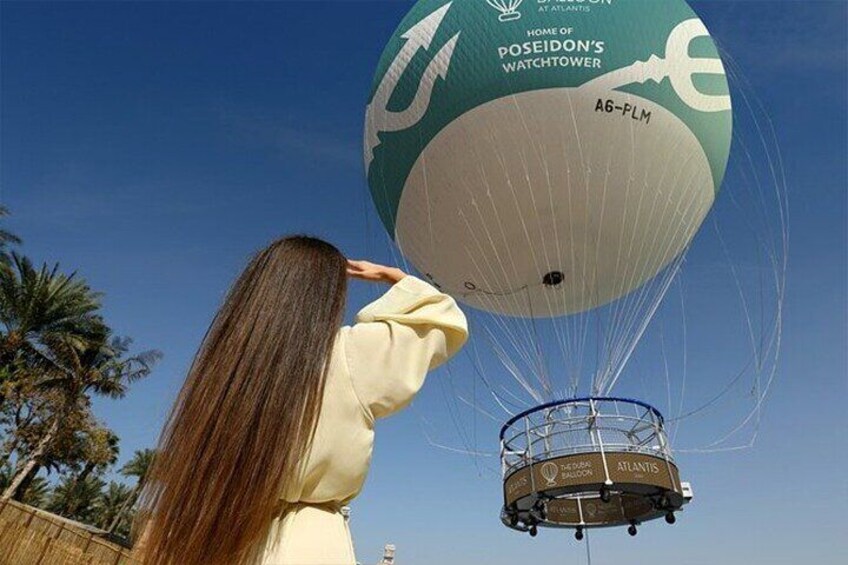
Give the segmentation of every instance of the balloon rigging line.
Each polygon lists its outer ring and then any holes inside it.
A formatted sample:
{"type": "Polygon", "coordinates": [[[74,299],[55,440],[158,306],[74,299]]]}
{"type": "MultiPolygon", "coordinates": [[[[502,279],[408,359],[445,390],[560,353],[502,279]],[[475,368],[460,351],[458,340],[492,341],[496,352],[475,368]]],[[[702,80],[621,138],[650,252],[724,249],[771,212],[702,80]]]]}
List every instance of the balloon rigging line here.
{"type": "MultiPolygon", "coordinates": [[[[633,293],[629,296],[624,297],[621,302],[614,305],[612,311],[614,332],[616,332],[614,340],[608,345],[609,361],[606,365],[608,371],[614,371],[622,366],[622,361],[617,352],[623,348],[627,348],[629,344],[622,341],[628,335],[633,335],[630,328],[637,319],[645,315],[641,314],[648,298],[652,298],[651,303],[661,301],[663,294],[652,290],[663,286],[661,281],[662,277],[657,277],[653,283],[648,282],[638,291],[633,293]],[[626,318],[622,319],[617,319],[626,314],[626,318]]],[[[606,378],[600,375],[596,389],[602,391],[605,387],[604,382],[606,378]]],[[[643,263],[642,271],[638,274],[638,281],[646,277],[647,264],[643,263]]],[[[634,285],[636,272],[631,270],[629,285],[634,285]]],[[[654,240],[650,247],[656,249],[658,232],[654,231],[654,240]]],[[[644,254],[645,239],[643,239],[639,254],[644,254]]],[[[666,198],[666,208],[672,200],[666,198]]],[[[662,182],[658,188],[662,188],[662,182]]]]}
{"type": "Polygon", "coordinates": [[[679,401],[679,407],[677,412],[678,420],[676,421],[671,440],[675,442],[682,418],[680,418],[684,408],[685,402],[685,393],[688,381],[688,319],[686,314],[685,299],[685,291],[682,281],[678,287],[679,291],[682,343],[682,374],[679,401]]]}
{"type": "Polygon", "coordinates": [[[510,402],[496,392],[494,387],[486,376],[482,370],[482,361],[479,355],[479,350],[475,342],[472,347],[476,360],[475,367],[475,371],[480,377],[482,381],[501,407],[507,414],[510,418],[516,414],[504,405],[504,403],[509,403],[516,411],[523,411],[528,406],[527,402],[520,399],[511,394],[515,399],[518,404],[514,404],[510,402]]]}
{"type": "MultiPolygon", "coordinates": [[[[538,159],[548,174],[546,175],[548,192],[550,201],[553,202],[553,190],[550,179],[549,170],[547,166],[547,161],[543,156],[541,149],[534,145],[535,152],[538,159]]],[[[528,125],[525,115],[517,101],[516,95],[509,98],[517,111],[526,135],[531,139],[533,138],[532,133],[528,125]]],[[[538,273],[547,271],[551,264],[544,235],[540,233],[542,245],[542,250],[545,257],[546,265],[544,269],[540,268],[535,253],[531,253],[538,273]]],[[[528,190],[537,222],[536,223],[541,229],[542,223],[535,197],[535,192],[532,190],[528,190]]],[[[531,182],[529,172],[529,168],[522,152],[520,156],[525,175],[525,180],[528,187],[531,186],[531,182]]],[[[543,293],[547,303],[549,317],[554,319],[554,311],[548,293],[543,293]]],[[[522,214],[522,224],[529,247],[533,247],[527,227],[522,214]]],[[[528,292],[528,303],[533,321],[534,335],[538,343],[535,320],[532,313],[532,303],[528,292]]],[[[551,394],[550,376],[546,374],[547,390],[551,394]]],[[[517,200],[517,196],[510,182],[516,207],[520,213],[517,200]]],[[[557,323],[553,323],[559,343],[559,334],[557,323]]],[[[542,363],[541,354],[540,350],[540,363],[542,363]]],[[[543,365],[540,369],[546,369],[543,365]]],[[[556,226],[556,222],[552,223],[556,226]]],[[[555,235],[555,240],[558,240],[555,235]]]]}
{"type": "MultiPolygon", "coordinates": [[[[751,360],[757,359],[755,370],[757,398],[755,406],[744,420],[727,435],[703,449],[690,449],[683,452],[700,453],[708,453],[746,449],[753,446],[758,435],[761,416],[761,408],[776,376],[777,364],[782,336],[782,314],[785,297],[785,288],[788,241],[789,237],[788,227],[785,221],[788,198],[785,181],[785,171],[782,165],[782,158],[770,117],[761,104],[757,105],[771,128],[773,147],[779,162],[776,166],[769,150],[769,143],[764,136],[755,112],[743,87],[742,93],[751,117],[756,125],[762,150],[771,173],[770,186],[774,187],[780,225],[779,233],[781,248],[780,255],[774,248],[767,248],[763,251],[769,256],[775,280],[775,316],[769,324],[773,329],[767,338],[762,330],[758,350],[756,339],[752,344],[753,353],[751,360]],[[756,416],[754,433],[747,445],[721,448],[716,447],[740,430],[756,416]],[[760,378],[763,367],[762,359],[770,358],[770,369],[765,389],[761,389],[760,378]]],[[[752,168],[753,183],[761,203],[765,207],[764,192],[749,148],[742,138],[748,165],[752,168]]],[[[729,251],[716,222],[715,228],[722,242],[723,252],[728,263],[732,263],[729,257],[729,251]]],[[[732,269],[737,289],[742,295],[741,301],[745,301],[738,274],[732,269]]],[[[766,214],[765,219],[767,233],[773,233],[766,214]]],[[[762,248],[766,246],[762,238],[756,237],[762,248]]],[[[734,195],[733,202],[741,209],[734,195]]],[[[739,75],[744,87],[744,76],[739,75]]],[[[763,289],[761,284],[760,293],[762,298],[763,289]]],[[[761,321],[761,329],[766,322],[761,321]]]]}
{"type": "MultiPolygon", "coordinates": [[[[623,304],[615,314],[617,316],[624,316],[624,320],[617,320],[614,326],[620,334],[613,341],[623,345],[622,338],[630,334],[632,325],[638,317],[642,317],[641,312],[647,301],[654,302],[661,301],[664,293],[653,291],[664,287],[662,275],[655,280],[656,287],[650,282],[643,286],[641,291],[624,298],[623,304]]],[[[647,264],[643,263],[642,269],[637,276],[636,272],[631,272],[631,280],[627,285],[634,285],[635,281],[644,279],[648,274],[647,264]]],[[[675,235],[663,233],[664,237],[669,235],[669,247],[677,241],[677,236],[684,234],[683,230],[689,228],[681,225],[675,235]]],[[[613,367],[620,366],[616,361],[617,349],[613,348],[611,355],[613,367]]],[[[659,231],[654,231],[654,239],[651,248],[656,250],[659,231]]],[[[666,268],[666,274],[673,273],[673,268],[666,268]]],[[[639,252],[640,256],[645,252],[643,240],[643,246],[639,252]]],[[[685,250],[677,259],[681,261],[685,254],[685,250]]],[[[671,203],[671,199],[666,199],[666,207],[671,203]]],[[[668,253],[669,249],[667,247],[664,254],[668,253]]]]}
{"type": "MultiPolygon", "coordinates": [[[[656,280],[657,286],[652,288],[649,283],[643,288],[644,292],[638,294],[636,304],[632,308],[626,322],[617,326],[622,337],[633,334],[631,329],[640,317],[647,323],[642,325],[646,327],[665,295],[671,281],[676,275],[686,255],[687,245],[677,257],[656,280]],[[658,289],[651,297],[651,288],[658,289]],[[648,311],[648,315],[638,313],[648,311]],[[645,302],[649,297],[652,298],[649,302],[645,302]],[[668,280],[663,280],[664,275],[668,280]]],[[[623,356],[614,349],[611,358],[612,362],[607,366],[617,373],[612,380],[617,380],[644,331],[636,333],[634,338],[627,345],[622,338],[617,348],[626,347],[629,351],[623,356]]],[[[673,234],[664,234],[669,236],[665,251],[659,256],[663,257],[669,254],[673,245],[677,242],[677,238],[685,234],[689,227],[678,223],[678,230],[673,234]]],[[[646,278],[647,263],[643,263],[643,269],[639,276],[639,280],[646,278]]],[[[613,387],[604,382],[601,388],[610,391],[613,387]]],[[[686,209],[695,204],[694,194],[686,209]]],[[[655,232],[653,248],[659,233],[655,232]]],[[[692,178],[686,188],[691,188],[692,178]]],[[[666,205],[670,204],[670,199],[666,199],[666,205]]],[[[685,192],[694,193],[694,191],[688,190],[685,192]]]]}

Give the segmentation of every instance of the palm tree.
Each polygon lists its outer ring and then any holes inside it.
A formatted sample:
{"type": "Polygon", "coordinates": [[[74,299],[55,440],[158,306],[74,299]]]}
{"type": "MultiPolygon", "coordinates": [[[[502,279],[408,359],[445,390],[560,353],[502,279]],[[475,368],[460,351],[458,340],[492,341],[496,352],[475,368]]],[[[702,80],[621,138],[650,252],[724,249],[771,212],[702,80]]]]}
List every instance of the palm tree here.
{"type": "MultiPolygon", "coordinates": [[[[9,438],[0,457],[3,463],[7,462],[13,453],[17,453],[18,471],[22,461],[39,445],[54,419],[55,414],[65,406],[65,399],[60,391],[42,389],[37,386],[36,379],[22,379],[6,400],[13,409],[13,416],[8,422],[10,428],[4,431],[9,438]]],[[[12,497],[20,501],[30,483],[44,468],[48,474],[54,471],[58,472],[68,468],[78,470],[86,460],[87,454],[88,434],[103,428],[96,421],[90,411],[90,403],[86,402],[66,415],[49,446],[19,483],[12,497]]]]}
{"type": "Polygon", "coordinates": [[[96,515],[93,525],[104,530],[111,527],[114,522],[116,524],[112,533],[127,537],[130,531],[131,520],[129,515],[125,512],[128,502],[133,495],[133,489],[126,485],[113,481],[109,485],[100,498],[96,507],[96,515]]]}
{"type": "Polygon", "coordinates": [[[82,457],[85,463],[81,471],[77,476],[77,480],[84,481],[94,471],[103,471],[116,463],[120,452],[118,436],[110,429],[100,426],[96,426],[85,434],[82,457]]]}
{"type": "Polygon", "coordinates": [[[96,506],[101,495],[101,491],[105,485],[104,481],[96,476],[89,476],[83,481],[79,481],[74,477],[67,477],[61,480],[54,488],[50,496],[46,509],[51,512],[79,522],[89,523],[95,520],[96,506]],[[68,508],[74,508],[74,512],[68,512],[68,508]]]}
{"type": "Polygon", "coordinates": [[[59,436],[60,427],[67,418],[87,409],[91,393],[117,399],[125,395],[130,384],[149,375],[153,365],[162,355],[155,350],[132,356],[127,355],[131,342],[128,338],[111,338],[109,329],[100,324],[101,339],[93,343],[84,342],[67,335],[48,336],[44,341],[45,347],[41,355],[53,368],[38,384],[43,390],[56,391],[62,400],[49,420],[46,429],[32,449],[20,459],[16,475],[2,495],[2,500],[11,497],[21,482],[50,450],[52,444],[59,436]]]}
{"type": "MultiPolygon", "coordinates": [[[[107,428],[91,421],[79,435],[79,444],[73,453],[63,453],[71,459],[77,456],[82,462],[82,467],[80,471],[69,479],[70,483],[69,488],[73,491],[74,485],[78,485],[81,490],[94,472],[98,474],[117,462],[119,454],[119,437],[107,428]]],[[[69,505],[52,510],[64,516],[74,516],[79,509],[74,505],[81,499],[77,496],[68,496],[66,500],[69,505]]]]}
{"type": "MultiPolygon", "coordinates": [[[[48,267],[45,263],[38,270],[28,258],[12,253],[10,268],[0,268],[0,365],[4,370],[0,374],[4,384],[13,379],[19,368],[49,370],[55,368],[46,353],[48,342],[65,342],[80,348],[102,337],[104,325],[97,313],[101,306],[101,295],[91,290],[87,284],[73,274],[67,275],[59,272],[59,266],[48,267]]],[[[0,386],[0,406],[4,401],[5,397],[0,386]]]]}
{"type": "MultiPolygon", "coordinates": [[[[6,230],[0,228],[0,265],[5,265],[7,266],[11,264],[11,257],[8,248],[13,245],[18,245],[22,242],[17,236],[6,230]]],[[[4,206],[0,205],[0,219],[6,218],[9,214],[8,209],[4,206]]]]}
{"type": "MultiPolygon", "coordinates": [[[[29,483],[26,489],[23,491],[19,501],[30,506],[42,507],[46,501],[49,493],[49,483],[45,478],[36,476],[29,483]]],[[[5,489],[11,480],[14,474],[14,467],[5,462],[0,468],[0,489],[5,489]]]]}
{"type": "MultiPolygon", "coordinates": [[[[5,401],[0,410],[0,424],[6,428],[2,430],[3,442],[0,448],[0,465],[7,463],[11,455],[26,445],[27,437],[33,426],[44,419],[44,415],[49,412],[50,398],[34,387],[35,379],[29,377],[25,369],[19,368],[16,372],[14,385],[5,389],[5,401]]],[[[10,383],[0,378],[0,383],[10,383]]]]}
{"type": "Polygon", "coordinates": [[[23,504],[40,508],[45,506],[45,505],[50,493],[50,487],[47,479],[38,475],[30,482],[29,486],[24,492],[20,500],[23,504]]]}
{"type": "Polygon", "coordinates": [[[135,451],[132,459],[124,465],[120,472],[125,476],[137,478],[136,484],[131,491],[131,496],[126,500],[126,504],[115,517],[109,527],[107,532],[114,533],[122,520],[127,518],[128,511],[136,502],[142,490],[155,458],[155,450],[149,449],[135,451]]]}
{"type": "Polygon", "coordinates": [[[44,469],[48,475],[54,472],[60,472],[64,467],[77,466],[82,457],[81,442],[78,431],[87,427],[92,418],[87,406],[66,415],[62,420],[61,426],[57,428],[49,447],[35,460],[35,464],[22,469],[21,463],[28,460],[33,445],[40,445],[46,430],[51,424],[55,409],[48,409],[48,417],[22,432],[23,443],[19,448],[19,458],[12,481],[8,486],[8,496],[18,501],[23,501],[32,483],[38,480],[39,473],[44,469]]]}

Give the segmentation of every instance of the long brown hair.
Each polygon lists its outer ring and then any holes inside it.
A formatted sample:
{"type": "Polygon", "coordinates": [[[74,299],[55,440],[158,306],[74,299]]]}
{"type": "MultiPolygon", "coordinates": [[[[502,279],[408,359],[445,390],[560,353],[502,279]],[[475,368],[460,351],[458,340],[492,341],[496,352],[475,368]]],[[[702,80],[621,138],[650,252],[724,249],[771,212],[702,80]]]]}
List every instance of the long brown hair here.
{"type": "Polygon", "coordinates": [[[322,400],[329,356],[343,318],[347,282],[345,258],[334,246],[313,238],[298,236],[279,240],[257,255],[237,280],[204,339],[163,432],[151,474],[143,494],[135,532],[142,537],[140,551],[144,563],[152,565],[251,564],[261,555],[264,541],[287,485],[298,476],[311,444],[322,400]]]}

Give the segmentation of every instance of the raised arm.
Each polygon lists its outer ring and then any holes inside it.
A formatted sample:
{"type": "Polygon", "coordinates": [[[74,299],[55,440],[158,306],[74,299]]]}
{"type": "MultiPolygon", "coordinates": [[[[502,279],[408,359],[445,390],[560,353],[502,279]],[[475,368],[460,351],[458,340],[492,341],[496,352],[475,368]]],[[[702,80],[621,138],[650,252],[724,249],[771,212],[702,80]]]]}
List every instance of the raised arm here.
{"type": "Polygon", "coordinates": [[[468,336],[467,321],[454,299],[414,276],[403,276],[383,296],[360,311],[356,319],[357,323],[346,331],[345,353],[354,388],[365,410],[374,418],[386,417],[408,405],[423,385],[427,373],[447,360],[463,346],[468,336]]]}

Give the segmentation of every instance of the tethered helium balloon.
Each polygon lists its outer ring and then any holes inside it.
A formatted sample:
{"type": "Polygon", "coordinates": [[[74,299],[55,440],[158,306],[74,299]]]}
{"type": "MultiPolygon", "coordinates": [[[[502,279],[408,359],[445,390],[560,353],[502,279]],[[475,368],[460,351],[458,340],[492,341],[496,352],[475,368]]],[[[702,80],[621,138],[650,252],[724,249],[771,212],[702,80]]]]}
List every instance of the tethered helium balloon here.
{"type": "MultiPolygon", "coordinates": [[[[411,9],[388,44],[379,63],[366,115],[364,156],[370,191],[384,226],[410,262],[433,283],[465,303],[497,316],[531,319],[573,316],[622,302],[622,331],[636,335],[666,290],[662,285],[648,299],[645,291],[683,255],[713,204],[727,168],[732,135],[731,101],[723,64],[705,26],[684,0],[588,0],[583,2],[500,0],[421,0],[411,9]]],[[[579,540],[588,527],[627,525],[634,536],[638,522],[664,516],[670,522],[692,493],[678,475],[659,412],[643,402],[601,394],[609,389],[601,385],[587,397],[547,403],[512,418],[501,432],[505,525],[534,534],[539,526],[576,528],[579,540]]]]}

